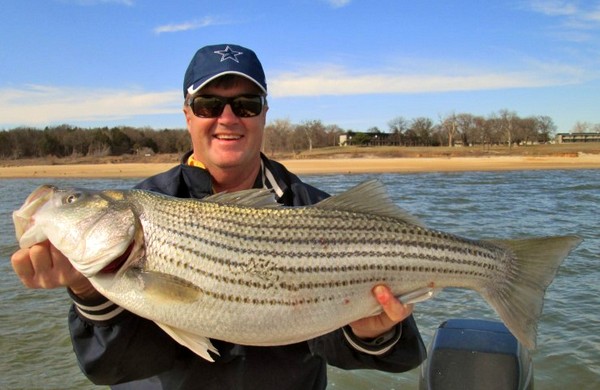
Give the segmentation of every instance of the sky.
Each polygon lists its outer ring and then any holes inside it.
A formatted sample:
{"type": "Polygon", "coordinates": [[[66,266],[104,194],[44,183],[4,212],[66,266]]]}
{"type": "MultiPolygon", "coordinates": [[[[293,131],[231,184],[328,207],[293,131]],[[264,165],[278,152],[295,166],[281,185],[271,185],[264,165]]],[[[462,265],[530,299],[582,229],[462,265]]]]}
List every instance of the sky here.
{"type": "Polygon", "coordinates": [[[210,44],[233,43],[253,49],[259,57],[267,74],[269,108],[267,122],[283,118],[295,124],[316,120],[348,130],[365,131],[374,127],[387,132],[392,119],[427,117],[436,123],[448,115],[466,113],[487,117],[506,109],[520,116],[551,116],[559,132],[569,132],[577,123],[600,124],[600,1],[520,0],[499,1],[311,0],[211,1],[197,0],[23,0],[3,2],[0,15],[0,131],[22,126],[44,127],[65,124],[82,127],[121,126],[161,128],[184,128],[182,85],[184,72],[197,48],[210,44]]]}

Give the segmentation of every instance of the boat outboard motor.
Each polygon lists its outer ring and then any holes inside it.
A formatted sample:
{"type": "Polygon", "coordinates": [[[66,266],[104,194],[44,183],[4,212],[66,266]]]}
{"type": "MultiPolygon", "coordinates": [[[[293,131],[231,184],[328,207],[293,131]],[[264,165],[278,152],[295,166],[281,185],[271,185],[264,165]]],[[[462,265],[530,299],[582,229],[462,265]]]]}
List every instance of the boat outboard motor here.
{"type": "Polygon", "coordinates": [[[428,357],[421,367],[420,390],[454,390],[483,389],[487,390],[498,389],[533,390],[533,369],[532,360],[528,350],[522,346],[501,322],[483,320],[453,319],[441,324],[434,335],[428,350],[428,357]]]}

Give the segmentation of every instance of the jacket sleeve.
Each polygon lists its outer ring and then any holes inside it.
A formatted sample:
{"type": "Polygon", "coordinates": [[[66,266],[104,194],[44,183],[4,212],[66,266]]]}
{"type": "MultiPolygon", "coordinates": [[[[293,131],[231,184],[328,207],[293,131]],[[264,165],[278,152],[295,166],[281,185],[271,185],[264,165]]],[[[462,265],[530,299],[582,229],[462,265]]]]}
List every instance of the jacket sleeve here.
{"type": "Polygon", "coordinates": [[[144,378],[154,375],[170,368],[180,350],[180,346],[151,321],[144,319],[125,310],[104,298],[100,298],[93,301],[83,301],[70,294],[74,302],[70,310],[68,317],[69,326],[73,347],[82,371],[93,383],[110,385],[144,378]]]}
{"type": "Polygon", "coordinates": [[[312,352],[324,356],[329,364],[344,369],[373,369],[390,372],[402,372],[410,370],[420,365],[426,356],[426,351],[422,340],[413,317],[411,315],[401,323],[397,325],[389,338],[381,341],[377,339],[369,343],[362,342],[352,334],[350,328],[346,327],[320,337],[309,342],[312,352]]]}

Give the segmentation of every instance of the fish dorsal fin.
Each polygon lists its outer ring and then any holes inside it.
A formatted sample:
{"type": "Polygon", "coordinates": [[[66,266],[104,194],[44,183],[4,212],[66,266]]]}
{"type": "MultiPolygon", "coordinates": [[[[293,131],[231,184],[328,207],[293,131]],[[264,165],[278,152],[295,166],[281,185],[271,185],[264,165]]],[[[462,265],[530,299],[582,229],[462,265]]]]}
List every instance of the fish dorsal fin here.
{"type": "Polygon", "coordinates": [[[182,345],[188,348],[201,357],[211,362],[215,361],[208,352],[209,350],[219,356],[218,350],[214,347],[209,339],[203,336],[197,335],[190,332],[167,325],[162,323],[156,322],[158,326],[176,341],[182,345]]]}
{"type": "Polygon", "coordinates": [[[228,193],[230,192],[223,192],[212,195],[202,199],[202,201],[217,203],[259,208],[270,208],[281,207],[281,204],[277,203],[273,191],[269,189],[250,189],[228,193]]]}
{"type": "Polygon", "coordinates": [[[385,187],[381,181],[376,179],[364,182],[340,194],[333,196],[322,201],[312,207],[329,210],[350,211],[359,213],[372,214],[396,219],[412,225],[423,226],[423,223],[403,209],[394,204],[387,192],[385,187]]]}

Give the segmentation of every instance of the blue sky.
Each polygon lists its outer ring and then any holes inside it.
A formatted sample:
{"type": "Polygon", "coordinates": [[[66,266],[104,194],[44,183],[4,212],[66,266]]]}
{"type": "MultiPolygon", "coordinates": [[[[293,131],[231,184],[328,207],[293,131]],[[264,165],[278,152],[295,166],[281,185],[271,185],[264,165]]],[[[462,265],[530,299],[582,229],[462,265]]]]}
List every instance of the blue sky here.
{"type": "Polygon", "coordinates": [[[348,129],[362,131],[375,126],[387,132],[389,121],[400,116],[409,119],[425,116],[436,122],[442,117],[462,112],[486,116],[506,108],[520,116],[549,115],[561,131],[570,131],[577,122],[600,124],[600,1],[519,1],[337,0],[193,1],[171,0],[23,0],[3,2],[0,21],[0,130],[23,125],[42,127],[66,123],[84,127],[130,125],[157,128],[183,128],[181,80],[190,59],[198,48],[207,44],[234,43],[249,47],[259,55],[267,75],[270,109],[267,120],[288,119],[294,123],[316,119],[348,129]]]}

